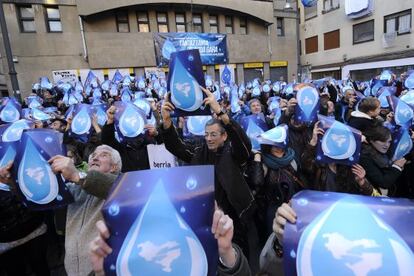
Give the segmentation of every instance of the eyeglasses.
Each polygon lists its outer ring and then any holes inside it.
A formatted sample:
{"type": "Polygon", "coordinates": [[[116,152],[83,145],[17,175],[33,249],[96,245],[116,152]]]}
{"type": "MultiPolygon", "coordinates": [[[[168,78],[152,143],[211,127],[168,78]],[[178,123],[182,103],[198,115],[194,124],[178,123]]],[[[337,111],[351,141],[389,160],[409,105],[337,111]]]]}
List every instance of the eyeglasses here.
{"type": "Polygon", "coordinates": [[[208,133],[206,132],[204,136],[206,138],[210,137],[209,136],[214,139],[220,136],[221,134],[222,133],[214,132],[208,133]]]}

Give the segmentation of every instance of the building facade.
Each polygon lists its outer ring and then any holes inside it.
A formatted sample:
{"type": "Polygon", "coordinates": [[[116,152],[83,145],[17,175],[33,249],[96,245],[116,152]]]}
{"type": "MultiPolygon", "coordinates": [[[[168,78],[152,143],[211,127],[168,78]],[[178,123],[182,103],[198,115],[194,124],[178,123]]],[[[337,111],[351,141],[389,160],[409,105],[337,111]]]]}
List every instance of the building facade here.
{"type": "Polygon", "coordinates": [[[346,13],[345,0],[325,0],[317,2],[317,6],[310,8],[305,8],[301,5],[300,12],[301,62],[303,75],[315,79],[332,76],[338,79],[345,79],[349,76],[356,80],[364,81],[370,79],[385,69],[391,69],[394,73],[399,74],[409,69],[414,69],[414,36],[412,32],[412,15],[414,7],[413,1],[399,0],[390,1],[386,0],[375,0],[371,14],[357,19],[351,19],[346,13]]]}
{"type": "MultiPolygon", "coordinates": [[[[145,70],[156,66],[153,33],[176,32],[225,33],[227,38],[228,61],[235,69],[236,82],[240,83],[255,78],[278,80],[292,80],[296,78],[297,67],[296,28],[296,16],[294,11],[287,11],[283,9],[286,2],[282,0],[268,1],[238,0],[177,0],[173,1],[149,0],[36,0],[28,1],[16,0],[14,1],[2,1],[16,70],[21,92],[25,97],[31,90],[32,83],[36,82],[40,76],[48,76],[52,81],[55,76],[67,73],[74,74],[81,78],[91,68],[103,79],[108,78],[115,69],[137,76],[144,74],[145,70]]],[[[4,76],[4,81],[11,93],[11,88],[4,48],[1,44],[2,68],[0,74],[4,76]]],[[[218,65],[209,65],[204,67],[205,73],[218,78],[218,65]]]]}

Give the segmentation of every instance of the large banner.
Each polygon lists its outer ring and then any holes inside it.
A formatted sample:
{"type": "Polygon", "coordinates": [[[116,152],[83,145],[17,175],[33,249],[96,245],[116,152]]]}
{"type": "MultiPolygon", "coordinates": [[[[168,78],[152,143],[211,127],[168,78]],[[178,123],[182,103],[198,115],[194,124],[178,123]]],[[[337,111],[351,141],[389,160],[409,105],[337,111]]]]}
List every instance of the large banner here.
{"type": "Polygon", "coordinates": [[[309,191],[303,191],[292,197],[292,207],[298,216],[295,224],[286,223],[283,246],[284,254],[285,275],[296,275],[301,276],[316,275],[413,275],[414,267],[414,238],[412,228],[414,224],[414,203],[407,199],[401,199],[381,197],[371,197],[338,193],[309,191]]]}
{"type": "Polygon", "coordinates": [[[200,54],[203,65],[224,64],[228,62],[227,53],[226,35],[222,34],[198,33],[154,33],[154,40],[157,64],[157,66],[164,66],[168,65],[171,53],[178,51],[194,49],[199,49],[200,54]]]}

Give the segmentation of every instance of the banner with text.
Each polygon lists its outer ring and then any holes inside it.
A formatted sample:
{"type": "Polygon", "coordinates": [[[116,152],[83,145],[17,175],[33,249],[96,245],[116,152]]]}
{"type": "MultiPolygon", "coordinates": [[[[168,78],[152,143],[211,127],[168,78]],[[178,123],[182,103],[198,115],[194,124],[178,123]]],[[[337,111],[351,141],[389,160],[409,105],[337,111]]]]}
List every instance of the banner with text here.
{"type": "Polygon", "coordinates": [[[199,49],[200,54],[203,65],[223,64],[228,62],[227,53],[226,35],[222,34],[200,33],[154,33],[154,40],[157,64],[157,66],[163,66],[168,65],[171,53],[178,51],[194,49],[199,49]]]}

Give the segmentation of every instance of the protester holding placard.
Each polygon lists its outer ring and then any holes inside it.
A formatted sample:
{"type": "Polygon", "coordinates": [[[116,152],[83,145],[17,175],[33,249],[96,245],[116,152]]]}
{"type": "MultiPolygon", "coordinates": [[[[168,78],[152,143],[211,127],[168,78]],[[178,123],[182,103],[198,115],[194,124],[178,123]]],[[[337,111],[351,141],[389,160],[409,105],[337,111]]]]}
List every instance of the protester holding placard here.
{"type": "Polygon", "coordinates": [[[209,90],[202,88],[207,97],[205,103],[220,120],[216,119],[207,122],[205,130],[205,142],[202,146],[191,151],[183,142],[179,137],[175,128],[171,120],[170,113],[174,110],[174,106],[167,100],[165,100],[162,109],[162,114],[163,122],[161,132],[167,149],[180,159],[192,165],[209,164],[215,165],[216,179],[215,192],[215,196],[218,206],[233,219],[235,227],[235,233],[234,242],[241,246],[244,252],[248,252],[248,247],[244,220],[248,217],[254,201],[253,197],[247,184],[241,172],[241,167],[246,164],[250,155],[251,148],[251,144],[245,133],[237,123],[229,118],[227,114],[222,111],[214,96],[209,90]]]}

